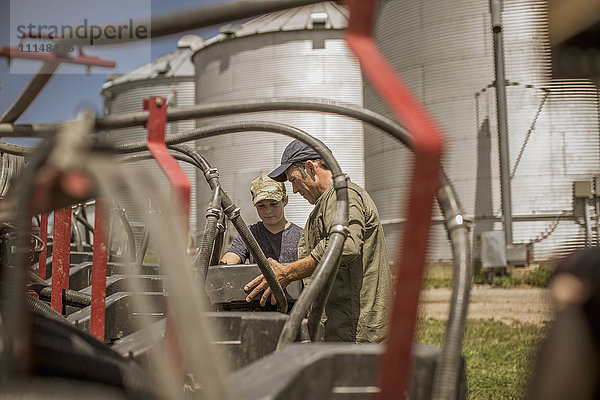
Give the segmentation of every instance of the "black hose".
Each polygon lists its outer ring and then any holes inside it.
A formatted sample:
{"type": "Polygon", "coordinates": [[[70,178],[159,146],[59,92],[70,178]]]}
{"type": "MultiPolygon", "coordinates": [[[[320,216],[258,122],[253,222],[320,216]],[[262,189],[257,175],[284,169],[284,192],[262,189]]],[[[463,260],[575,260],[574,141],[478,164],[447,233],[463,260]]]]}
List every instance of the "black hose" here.
{"type": "MultiPolygon", "coordinates": [[[[69,306],[81,308],[87,307],[91,305],[91,296],[74,290],[67,289],[63,289],[63,304],[69,306]]],[[[39,291],[36,290],[40,297],[41,298],[49,300],[51,299],[51,286],[46,286],[48,287],[39,288],[39,291]]]]}
{"type": "Polygon", "coordinates": [[[66,377],[107,384],[122,388],[133,398],[156,398],[157,396],[151,383],[144,371],[118,354],[96,339],[70,325],[54,319],[48,319],[43,316],[36,315],[32,322],[34,330],[34,348],[32,364],[33,372],[39,375],[56,376],[66,377]]]}
{"type": "MultiPolygon", "coordinates": [[[[71,289],[63,289],[63,304],[81,308],[86,307],[91,305],[91,296],[71,289]]],[[[36,291],[40,298],[51,300],[51,286],[44,280],[32,271],[28,270],[27,276],[30,281],[32,281],[30,288],[36,291]]]]}
{"type": "Polygon", "coordinates": [[[466,325],[472,275],[469,235],[469,227],[461,212],[461,207],[451,185],[444,172],[442,170],[437,195],[438,202],[445,218],[445,225],[452,244],[453,256],[453,287],[450,311],[444,336],[442,349],[436,370],[435,368],[432,395],[432,399],[455,399],[459,384],[462,367],[461,351],[466,325]]]}
{"type": "MultiPolygon", "coordinates": [[[[221,204],[224,212],[230,220],[240,235],[246,246],[249,250],[270,287],[276,299],[278,310],[283,313],[288,313],[288,305],[286,296],[269,263],[258,243],[241,217],[240,210],[233,202],[221,186],[217,170],[211,167],[207,160],[203,157],[194,149],[186,145],[176,146],[169,145],[169,147],[185,154],[193,159],[200,166],[211,189],[221,188],[220,191],[221,204]]],[[[166,140],[170,140],[174,135],[172,135],[166,140]]]]}
{"type": "Polygon", "coordinates": [[[220,206],[221,202],[221,189],[219,185],[213,189],[213,194],[206,213],[206,221],[201,245],[194,266],[198,273],[201,286],[204,287],[211,259],[212,251],[214,247],[217,230],[217,225],[222,214],[222,210],[220,206]]]}
{"type": "Polygon", "coordinates": [[[47,304],[28,295],[25,295],[25,303],[27,310],[35,314],[40,315],[66,325],[70,325],[66,318],[57,312],[51,307],[47,304]]]}
{"type": "Polygon", "coordinates": [[[222,213],[218,222],[217,223],[217,231],[212,250],[211,256],[210,265],[218,265],[220,261],[221,257],[222,250],[224,242],[226,227],[226,222],[224,213],[222,213]]]}
{"type": "MultiPolygon", "coordinates": [[[[296,128],[282,124],[270,122],[248,122],[215,125],[196,129],[190,131],[171,135],[164,140],[168,146],[207,137],[236,132],[253,132],[260,131],[284,134],[295,138],[312,147],[328,164],[332,171],[337,200],[336,211],[328,245],[320,262],[315,271],[319,269],[320,265],[324,266],[322,274],[318,274],[307,289],[303,291],[287,321],[279,341],[281,347],[294,341],[300,328],[301,322],[308,311],[309,306],[317,297],[316,288],[323,289],[334,272],[343,247],[343,243],[348,233],[348,204],[347,181],[332,153],[321,141],[296,128]],[[300,302],[303,296],[313,299],[309,302],[300,302]],[[338,239],[342,244],[337,247],[338,239]]],[[[231,204],[226,203],[229,198],[223,191],[223,209],[241,235],[248,235],[249,242],[256,242],[241,218],[237,209],[231,209],[231,204]]],[[[281,287],[269,266],[263,273],[277,300],[279,305],[284,304],[279,297],[286,299],[282,289],[280,295],[275,288],[281,287]]],[[[147,142],[141,142],[118,144],[114,147],[117,152],[126,153],[141,151],[147,149],[147,142]]],[[[266,260],[261,260],[259,251],[256,255],[252,254],[258,265],[266,260]]],[[[255,246],[247,244],[248,248],[252,252],[255,246]]]]}
{"type": "MultiPolygon", "coordinates": [[[[336,222],[345,219],[345,224],[334,224],[334,226],[340,225],[341,229],[330,236],[331,247],[335,250],[329,254],[324,255],[320,264],[328,268],[321,268],[319,272],[314,275],[308,289],[304,291],[295,306],[280,337],[278,349],[295,340],[302,321],[310,306],[321,292],[323,295],[311,314],[320,316],[325,305],[329,290],[323,290],[324,288],[332,285],[335,278],[335,271],[343,246],[347,234],[344,230],[347,226],[348,199],[347,194],[347,180],[327,147],[320,142],[314,143],[308,143],[332,166],[337,166],[337,171],[332,167],[334,174],[334,183],[338,200],[338,206],[336,210],[336,222]],[[339,210],[345,208],[345,217],[339,210]],[[332,255],[338,253],[337,258],[332,255]],[[339,240],[334,240],[337,236],[339,240]]],[[[242,236],[251,234],[244,224],[237,223],[241,218],[238,212],[230,218],[242,236]]],[[[259,127],[253,126],[251,130],[263,130],[264,126],[259,127]]],[[[302,135],[297,135],[296,139],[303,140],[302,135]]],[[[253,249],[249,247],[251,254],[253,249]]],[[[200,131],[206,129],[201,127],[200,131]]]]}

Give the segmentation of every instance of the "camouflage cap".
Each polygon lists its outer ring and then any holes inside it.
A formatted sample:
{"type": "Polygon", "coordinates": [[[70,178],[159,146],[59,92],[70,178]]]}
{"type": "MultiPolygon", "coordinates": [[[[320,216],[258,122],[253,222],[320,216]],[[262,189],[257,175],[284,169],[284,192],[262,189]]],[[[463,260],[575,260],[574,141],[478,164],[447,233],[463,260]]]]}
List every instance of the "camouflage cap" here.
{"type": "Polygon", "coordinates": [[[252,180],[250,187],[253,203],[255,206],[259,201],[267,199],[270,200],[279,201],[283,200],[286,194],[285,184],[281,183],[269,178],[266,172],[262,172],[252,180]]]}

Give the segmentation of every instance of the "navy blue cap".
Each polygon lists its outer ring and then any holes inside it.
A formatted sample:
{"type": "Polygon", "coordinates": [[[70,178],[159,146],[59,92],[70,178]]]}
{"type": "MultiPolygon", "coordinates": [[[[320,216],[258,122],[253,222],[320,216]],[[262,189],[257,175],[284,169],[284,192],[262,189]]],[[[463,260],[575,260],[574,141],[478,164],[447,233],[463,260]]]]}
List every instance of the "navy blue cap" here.
{"type": "Polygon", "coordinates": [[[294,140],[288,144],[283,153],[281,159],[281,165],[271,172],[268,176],[272,179],[279,182],[283,182],[287,180],[285,172],[292,164],[309,160],[321,159],[321,157],[313,148],[303,143],[298,140],[294,140]]]}

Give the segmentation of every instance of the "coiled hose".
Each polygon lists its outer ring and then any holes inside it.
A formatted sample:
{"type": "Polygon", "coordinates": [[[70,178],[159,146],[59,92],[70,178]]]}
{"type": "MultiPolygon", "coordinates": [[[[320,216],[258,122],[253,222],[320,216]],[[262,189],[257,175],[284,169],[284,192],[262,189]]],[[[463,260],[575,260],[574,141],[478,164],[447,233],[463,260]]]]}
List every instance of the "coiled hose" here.
{"type": "MultiPolygon", "coordinates": [[[[212,190],[220,188],[221,205],[223,210],[234,226],[253,257],[272,290],[277,302],[278,310],[283,313],[288,313],[288,308],[287,299],[283,290],[258,243],[241,217],[240,210],[233,202],[221,186],[217,169],[211,167],[207,160],[203,157],[195,150],[188,146],[182,145],[169,147],[186,155],[192,158],[203,171],[207,181],[212,190]]],[[[208,259],[204,261],[204,277],[206,276],[209,260],[210,262],[210,253],[207,254],[208,259]]],[[[193,131],[187,133],[192,134],[193,131]]]]}
{"type": "MultiPolygon", "coordinates": [[[[168,146],[211,136],[235,132],[249,132],[262,131],[278,133],[282,133],[300,140],[311,146],[327,161],[331,161],[330,165],[332,169],[334,180],[339,176],[343,176],[342,172],[330,151],[323,143],[302,131],[298,129],[282,124],[267,122],[245,122],[205,127],[182,133],[170,135],[166,140],[168,146]]],[[[330,241],[321,262],[327,260],[331,261],[331,257],[325,256],[330,252],[335,251],[339,253],[333,257],[337,261],[341,255],[342,246],[333,246],[337,240],[345,241],[348,219],[347,195],[347,187],[337,189],[338,204],[333,226],[341,228],[333,232],[330,237],[330,241]],[[342,206],[344,198],[346,202],[346,208],[342,206]]],[[[277,300],[279,305],[284,304],[279,298],[286,299],[278,281],[274,277],[273,270],[269,267],[263,273],[277,300]]],[[[115,149],[120,152],[125,153],[145,150],[148,145],[144,142],[137,142],[115,145],[115,149]]],[[[307,311],[307,307],[297,321],[298,315],[291,314],[288,323],[297,324],[297,329],[291,341],[295,339],[302,319],[307,311]]],[[[325,264],[324,278],[328,279],[336,265],[325,264]]],[[[311,295],[312,290],[309,288],[302,293],[301,297],[311,295]]],[[[234,210],[230,210],[223,203],[225,212],[233,213],[234,210]]],[[[224,195],[223,200],[229,197],[224,195]]]]}

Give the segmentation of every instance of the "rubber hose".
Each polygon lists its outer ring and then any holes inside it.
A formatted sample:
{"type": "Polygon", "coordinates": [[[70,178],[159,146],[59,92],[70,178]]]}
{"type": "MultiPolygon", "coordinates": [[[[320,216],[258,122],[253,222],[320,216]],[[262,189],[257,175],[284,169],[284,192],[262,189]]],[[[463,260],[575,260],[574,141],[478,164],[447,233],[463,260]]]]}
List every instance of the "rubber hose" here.
{"type": "Polygon", "coordinates": [[[461,206],[449,181],[442,170],[440,178],[440,187],[437,193],[438,202],[444,214],[446,225],[453,251],[453,287],[450,311],[438,366],[435,371],[433,384],[432,399],[455,399],[459,385],[463,366],[461,356],[462,344],[466,327],[469,300],[472,277],[471,259],[469,235],[469,228],[461,212],[461,206]]]}
{"type": "MultiPolygon", "coordinates": [[[[211,168],[209,163],[195,150],[188,146],[183,145],[179,146],[168,146],[171,148],[181,152],[191,157],[200,165],[203,171],[211,189],[221,188],[221,204],[224,211],[240,235],[246,246],[249,250],[270,287],[277,302],[278,310],[283,313],[288,313],[288,307],[287,299],[283,290],[262,250],[239,213],[239,211],[226,192],[222,190],[216,169],[211,168]]],[[[220,129],[220,127],[215,128],[220,129]]]]}
{"type": "MultiPolygon", "coordinates": [[[[64,320],[49,319],[45,315],[36,313],[41,308],[35,308],[35,316],[32,322],[33,327],[35,350],[33,354],[39,374],[53,371],[59,375],[86,379],[122,387],[136,398],[144,396],[156,397],[144,371],[90,335],[79,330],[64,320]]],[[[34,302],[43,303],[38,300],[30,297],[34,302]]]]}
{"type": "MultiPolygon", "coordinates": [[[[311,146],[331,167],[338,201],[333,226],[338,227],[343,231],[348,229],[348,208],[342,206],[344,200],[348,199],[346,179],[332,153],[321,141],[296,128],[283,124],[268,122],[246,121],[248,122],[225,124],[200,128],[191,131],[170,135],[165,141],[170,148],[172,145],[201,138],[235,132],[248,132],[263,131],[284,134],[295,138],[311,146]]],[[[281,285],[274,277],[271,267],[262,272],[272,289],[277,300],[280,301],[280,297],[286,299],[283,290],[274,290],[281,285]]],[[[147,142],[136,142],[115,145],[115,150],[122,153],[141,151],[147,149],[147,142]]],[[[303,304],[306,308],[302,309],[295,306],[294,311],[298,308],[298,312],[292,312],[286,324],[296,326],[299,331],[300,324],[310,305],[303,304]]],[[[329,263],[336,262],[341,255],[342,247],[335,250],[340,252],[334,258],[326,257],[327,252],[332,252],[333,246],[328,245],[322,258],[329,263]]],[[[233,212],[224,201],[229,198],[223,192],[223,207],[229,218],[232,220],[233,212]]],[[[310,293],[313,289],[322,285],[310,285],[300,296],[311,296],[314,300],[317,296],[310,293]]],[[[288,335],[281,343],[286,344],[294,340],[296,336],[286,331],[288,335]]],[[[333,273],[333,267],[329,266],[323,270],[329,274],[333,273]]],[[[261,260],[253,255],[262,271],[261,260]]],[[[328,281],[331,276],[323,275],[321,279],[328,281]]],[[[247,247],[252,251],[251,246],[247,243],[247,247]]],[[[321,288],[325,287],[326,281],[321,288]]],[[[254,239],[250,233],[250,238],[254,239]]]]}
{"type": "Polygon", "coordinates": [[[215,265],[219,264],[222,250],[223,246],[225,233],[226,229],[226,224],[224,214],[222,214],[217,224],[217,231],[213,247],[211,256],[210,265],[215,265]]]}
{"type": "Polygon", "coordinates": [[[220,205],[221,201],[221,191],[220,187],[216,187],[213,191],[213,195],[209,204],[206,215],[206,220],[202,242],[199,249],[199,253],[194,265],[199,274],[199,278],[200,284],[204,287],[214,245],[217,228],[221,211],[220,205]]]}

